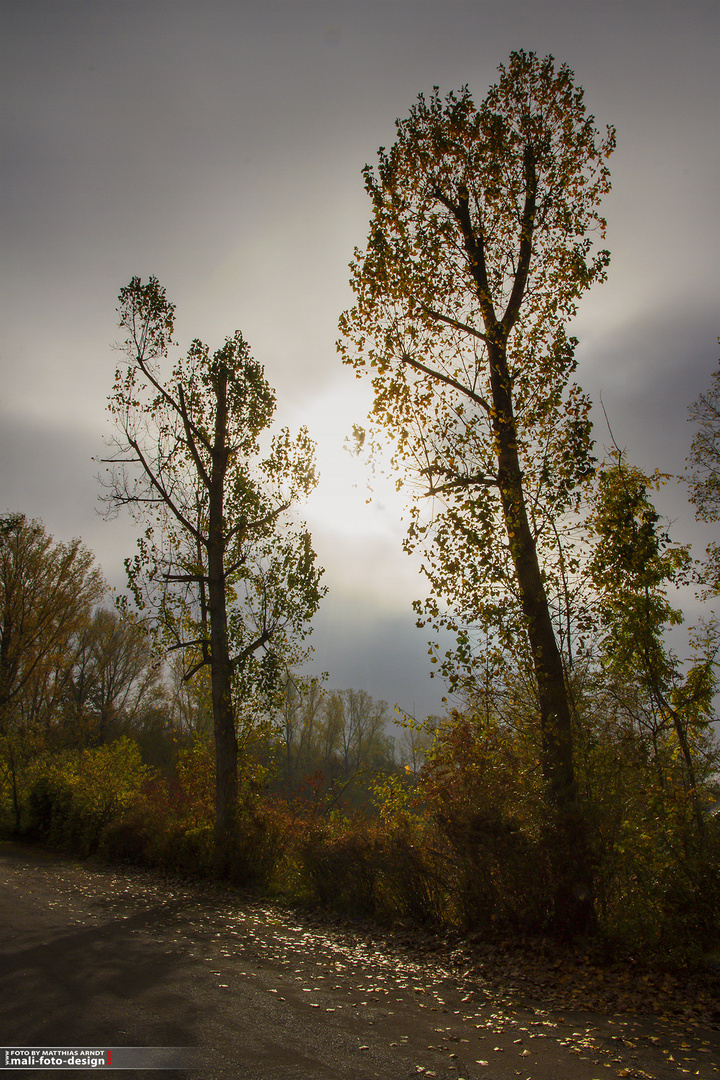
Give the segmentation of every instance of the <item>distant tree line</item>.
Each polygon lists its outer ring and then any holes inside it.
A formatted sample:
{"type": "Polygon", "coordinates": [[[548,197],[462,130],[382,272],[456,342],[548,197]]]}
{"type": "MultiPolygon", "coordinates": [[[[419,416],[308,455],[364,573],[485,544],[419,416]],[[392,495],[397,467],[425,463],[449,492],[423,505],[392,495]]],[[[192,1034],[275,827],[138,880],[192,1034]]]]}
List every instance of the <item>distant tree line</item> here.
{"type": "MultiPolygon", "coordinates": [[[[125,736],[137,743],[144,763],[172,776],[179,751],[194,740],[212,738],[212,697],[209,677],[200,670],[189,681],[178,652],[163,649],[149,621],[127,610],[127,605],[103,606],[109,595],[93,556],[81,542],[56,543],[39,521],[31,521],[21,514],[7,514],[0,518],[0,687],[0,765],[12,802],[16,828],[22,825],[22,790],[33,765],[44,755],[105,745],[125,736]]],[[[332,800],[347,792],[357,778],[397,767],[388,703],[374,700],[365,690],[328,691],[320,682],[287,671],[281,680],[279,696],[257,711],[244,734],[257,753],[276,762],[275,788],[287,792],[308,791],[311,780],[332,800]]]]}

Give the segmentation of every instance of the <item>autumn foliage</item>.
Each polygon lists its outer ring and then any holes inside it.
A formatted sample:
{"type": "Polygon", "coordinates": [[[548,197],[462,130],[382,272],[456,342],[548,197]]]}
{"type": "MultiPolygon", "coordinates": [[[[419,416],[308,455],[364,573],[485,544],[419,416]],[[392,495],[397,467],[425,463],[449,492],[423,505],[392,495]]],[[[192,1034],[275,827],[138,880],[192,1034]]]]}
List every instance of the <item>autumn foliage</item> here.
{"type": "MultiPolygon", "coordinates": [[[[416,775],[400,765],[374,775],[371,802],[354,809],[350,797],[332,801],[321,773],[309,778],[300,792],[279,791],[276,775],[251,754],[243,765],[232,883],[357,918],[370,918],[383,924],[472,932],[488,939],[542,939],[551,925],[553,858],[540,808],[543,779],[533,754],[498,724],[456,713],[440,726],[424,765],[416,775]]],[[[717,941],[720,900],[720,833],[716,819],[708,818],[702,842],[697,834],[693,808],[668,751],[663,778],[649,767],[641,745],[617,747],[627,736],[610,723],[584,744],[578,769],[594,828],[593,849],[601,933],[608,946],[641,955],[697,956],[717,941]]],[[[198,738],[180,752],[176,772],[167,778],[143,765],[136,745],[126,738],[92,749],[62,752],[37,763],[28,798],[28,835],[72,852],[208,876],[213,875],[214,758],[209,740],[198,738]]]]}

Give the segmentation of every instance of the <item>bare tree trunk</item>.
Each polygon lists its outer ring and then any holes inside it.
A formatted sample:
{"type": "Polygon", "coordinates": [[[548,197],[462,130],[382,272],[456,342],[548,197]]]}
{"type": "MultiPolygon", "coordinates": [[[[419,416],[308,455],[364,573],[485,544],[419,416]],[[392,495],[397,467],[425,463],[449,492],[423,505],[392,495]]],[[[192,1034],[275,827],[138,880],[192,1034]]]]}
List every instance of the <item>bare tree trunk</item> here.
{"type": "Polygon", "coordinates": [[[597,925],[593,899],[591,862],[574,773],[572,723],[562,658],[556,639],[534,537],[527,515],[517,444],[517,435],[504,347],[491,344],[489,351],[494,410],[493,419],[498,467],[498,479],[505,524],[525,617],[537,684],[540,713],[542,770],[554,818],[549,839],[552,845],[556,885],[553,919],[557,932],[564,936],[587,932],[597,925]]]}
{"type": "Polygon", "coordinates": [[[227,435],[227,370],[220,366],[215,383],[216,403],[215,426],[209,496],[208,559],[208,583],[210,627],[212,703],[213,708],[216,769],[215,872],[226,877],[231,867],[237,828],[238,800],[238,748],[232,692],[232,666],[229,650],[227,623],[225,565],[224,488],[228,458],[227,435]]]}

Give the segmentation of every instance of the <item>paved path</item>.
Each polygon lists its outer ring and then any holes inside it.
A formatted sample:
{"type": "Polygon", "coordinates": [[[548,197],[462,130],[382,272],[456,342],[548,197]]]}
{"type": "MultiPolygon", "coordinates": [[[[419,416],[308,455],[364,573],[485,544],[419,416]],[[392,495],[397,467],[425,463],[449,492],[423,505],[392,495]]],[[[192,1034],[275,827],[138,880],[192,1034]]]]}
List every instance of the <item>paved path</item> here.
{"type": "MultiPolygon", "coordinates": [[[[720,1036],[714,1031],[675,1032],[653,1020],[587,1014],[557,1014],[540,1006],[519,1008],[433,961],[381,943],[379,936],[328,926],[268,902],[249,900],[213,886],[189,884],[152,872],[100,867],[17,845],[0,844],[0,1045],[190,1047],[194,1058],[183,1071],[112,1072],[116,1077],[261,1080],[433,1080],[591,1080],[619,1076],[675,1080],[686,1075],[715,1080],[720,1076],[720,1036]]],[[[50,1073],[24,1071],[22,1075],[48,1077],[50,1073]]]]}

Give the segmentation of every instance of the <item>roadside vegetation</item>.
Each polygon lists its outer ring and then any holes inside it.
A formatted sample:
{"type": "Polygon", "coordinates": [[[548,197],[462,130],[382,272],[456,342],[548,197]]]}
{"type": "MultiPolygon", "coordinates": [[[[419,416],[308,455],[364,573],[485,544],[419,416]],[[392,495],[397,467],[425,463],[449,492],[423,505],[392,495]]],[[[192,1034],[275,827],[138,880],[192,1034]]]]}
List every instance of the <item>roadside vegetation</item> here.
{"type": "MultiPolygon", "coordinates": [[[[442,717],[392,720],[391,710],[362,690],[331,691],[318,682],[286,674],[274,714],[261,717],[241,743],[237,827],[232,865],[224,877],[236,886],[386,925],[468,933],[488,942],[545,940],[551,932],[553,855],[543,814],[543,781],[524,683],[505,674],[503,685],[442,717]]],[[[19,696],[0,739],[3,832],[72,852],[207,877],[214,876],[215,764],[208,686],[202,677],[187,684],[173,667],[159,665],[157,648],[143,623],[109,609],[93,609],[81,590],[75,630],[19,696]]],[[[594,939],[609,956],[626,954],[680,963],[699,959],[717,948],[720,905],[720,819],[711,813],[717,794],[717,748],[708,725],[693,725],[688,736],[695,786],[688,785],[687,767],[671,721],[663,721],[643,685],[598,670],[578,683],[577,773],[591,830],[598,926],[594,939]]],[[[22,525],[37,537],[41,525],[22,525]]]]}

